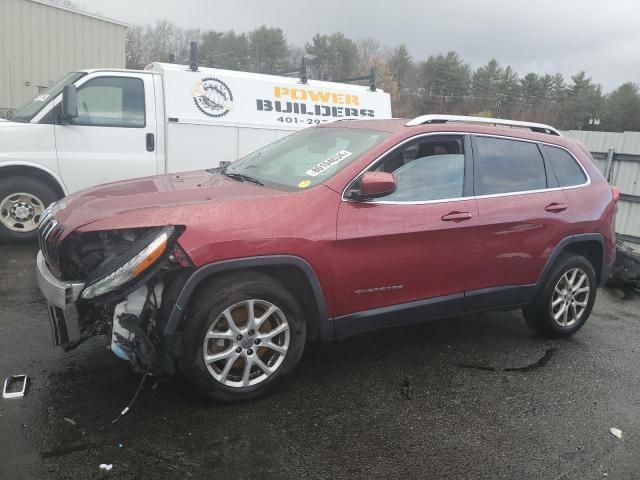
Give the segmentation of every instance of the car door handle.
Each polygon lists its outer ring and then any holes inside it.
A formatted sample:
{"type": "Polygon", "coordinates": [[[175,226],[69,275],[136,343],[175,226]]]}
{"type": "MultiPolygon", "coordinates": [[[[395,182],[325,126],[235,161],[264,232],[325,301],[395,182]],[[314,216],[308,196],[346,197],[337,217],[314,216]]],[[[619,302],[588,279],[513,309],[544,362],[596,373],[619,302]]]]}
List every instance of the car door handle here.
{"type": "Polygon", "coordinates": [[[552,203],[548,205],[545,208],[546,211],[554,213],[558,213],[563,211],[567,209],[568,207],[567,205],[558,203],[552,203]]]}
{"type": "Polygon", "coordinates": [[[146,136],[146,150],[149,152],[153,152],[155,149],[155,141],[154,134],[152,133],[147,133],[146,136]]]}
{"type": "Polygon", "coordinates": [[[440,218],[444,221],[451,221],[458,222],[468,220],[472,218],[472,214],[468,212],[459,212],[455,211],[444,215],[440,218]]]}

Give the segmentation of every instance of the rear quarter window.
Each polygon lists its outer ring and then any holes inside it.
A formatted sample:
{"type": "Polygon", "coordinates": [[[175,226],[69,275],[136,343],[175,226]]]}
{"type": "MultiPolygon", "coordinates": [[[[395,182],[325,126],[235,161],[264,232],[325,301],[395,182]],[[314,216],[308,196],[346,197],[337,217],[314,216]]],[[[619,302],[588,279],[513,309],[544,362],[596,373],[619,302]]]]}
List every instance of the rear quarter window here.
{"type": "Polygon", "coordinates": [[[558,181],[560,187],[564,187],[580,185],[587,181],[586,175],[582,169],[578,164],[576,159],[564,149],[547,145],[542,145],[544,154],[554,173],[558,181]]]}

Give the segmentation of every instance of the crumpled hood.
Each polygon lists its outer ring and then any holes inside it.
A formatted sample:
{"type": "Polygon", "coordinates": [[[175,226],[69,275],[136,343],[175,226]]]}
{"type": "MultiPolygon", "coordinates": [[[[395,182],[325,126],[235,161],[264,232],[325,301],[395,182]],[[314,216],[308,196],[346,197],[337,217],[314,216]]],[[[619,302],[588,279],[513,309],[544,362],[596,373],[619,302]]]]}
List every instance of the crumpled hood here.
{"type": "Polygon", "coordinates": [[[248,199],[287,194],[284,192],[249,183],[238,182],[219,174],[213,174],[206,171],[194,171],[183,173],[163,175],[116,182],[102,185],[84,190],[64,198],[55,204],[53,212],[57,220],[64,225],[64,236],[79,228],[97,222],[103,224],[113,220],[114,228],[128,228],[149,226],[179,222],[181,217],[184,222],[188,223],[188,218],[183,217],[191,211],[214,208],[215,204],[243,199],[248,199]],[[118,218],[127,218],[120,223],[118,218]]]}

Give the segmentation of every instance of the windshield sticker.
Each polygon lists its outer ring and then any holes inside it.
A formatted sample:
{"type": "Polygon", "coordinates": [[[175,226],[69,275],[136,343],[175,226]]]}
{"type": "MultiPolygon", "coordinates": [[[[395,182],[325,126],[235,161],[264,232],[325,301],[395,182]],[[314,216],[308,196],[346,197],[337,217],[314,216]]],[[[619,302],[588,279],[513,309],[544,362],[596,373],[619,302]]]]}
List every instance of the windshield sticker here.
{"type": "Polygon", "coordinates": [[[46,101],[49,97],[49,94],[43,94],[38,96],[33,100],[35,101],[42,102],[46,101]]]}
{"type": "Polygon", "coordinates": [[[346,158],[352,155],[352,152],[341,150],[325,160],[319,163],[306,172],[306,175],[313,177],[317,176],[321,174],[327,170],[340,162],[346,158]]]}
{"type": "Polygon", "coordinates": [[[307,179],[308,180],[303,180],[298,183],[298,188],[304,188],[308,187],[311,183],[311,181],[307,179]]]}

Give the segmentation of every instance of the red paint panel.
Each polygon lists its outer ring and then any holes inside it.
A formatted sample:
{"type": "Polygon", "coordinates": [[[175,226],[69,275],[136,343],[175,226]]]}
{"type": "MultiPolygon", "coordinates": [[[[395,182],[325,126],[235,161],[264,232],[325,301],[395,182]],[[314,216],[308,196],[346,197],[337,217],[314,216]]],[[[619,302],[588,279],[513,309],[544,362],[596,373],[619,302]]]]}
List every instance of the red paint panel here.
{"type": "Polygon", "coordinates": [[[464,292],[467,273],[466,264],[472,244],[471,232],[477,221],[476,200],[411,205],[407,204],[396,205],[368,203],[341,202],[338,216],[338,236],[334,255],[336,316],[378,307],[464,292]],[[441,217],[454,212],[468,212],[472,218],[462,221],[443,221],[441,217]]]}
{"type": "Polygon", "coordinates": [[[524,285],[532,284],[536,282],[555,246],[565,237],[571,234],[571,208],[555,213],[547,211],[546,207],[553,204],[567,204],[567,200],[562,190],[525,194],[500,196],[477,199],[479,215],[477,227],[473,233],[474,239],[473,254],[469,260],[469,275],[467,291],[499,286],[524,285]]]}

